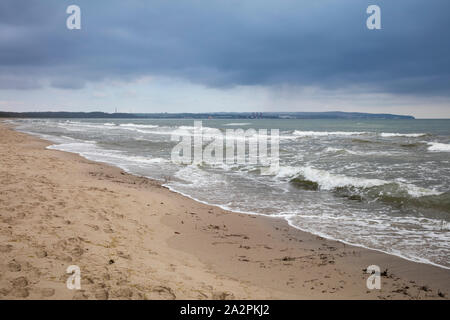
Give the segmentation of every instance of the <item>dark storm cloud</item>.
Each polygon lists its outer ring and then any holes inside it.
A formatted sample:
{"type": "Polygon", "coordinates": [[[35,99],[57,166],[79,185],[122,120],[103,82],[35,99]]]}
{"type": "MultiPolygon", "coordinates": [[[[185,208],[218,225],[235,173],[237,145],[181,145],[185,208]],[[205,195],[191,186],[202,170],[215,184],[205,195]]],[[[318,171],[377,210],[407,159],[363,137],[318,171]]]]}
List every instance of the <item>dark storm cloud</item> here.
{"type": "Polygon", "coordinates": [[[266,85],[289,84],[305,86],[317,86],[327,89],[355,88],[359,90],[424,95],[429,94],[450,95],[450,43],[448,35],[450,2],[446,0],[399,0],[393,1],[367,0],[303,0],[291,1],[283,0],[263,1],[259,0],[221,1],[204,0],[190,1],[125,1],[1,0],[0,7],[0,87],[7,88],[13,84],[17,89],[28,89],[37,87],[36,81],[67,89],[80,89],[86,82],[107,79],[131,80],[144,75],[178,77],[210,86],[223,87],[238,85],[266,85]],[[82,12],[82,31],[70,31],[66,29],[66,7],[71,4],[80,5],[82,12]],[[365,11],[369,4],[378,4],[382,10],[382,30],[370,31],[365,26],[367,15],[365,11]],[[13,77],[15,82],[1,81],[13,77]]]}

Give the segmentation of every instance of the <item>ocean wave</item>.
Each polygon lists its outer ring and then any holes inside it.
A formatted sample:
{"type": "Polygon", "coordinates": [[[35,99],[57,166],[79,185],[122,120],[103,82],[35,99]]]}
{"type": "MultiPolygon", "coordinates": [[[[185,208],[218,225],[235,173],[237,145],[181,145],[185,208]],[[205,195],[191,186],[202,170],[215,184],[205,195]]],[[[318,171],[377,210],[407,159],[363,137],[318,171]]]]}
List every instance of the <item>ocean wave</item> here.
{"type": "Polygon", "coordinates": [[[301,189],[314,191],[323,190],[329,191],[352,200],[367,201],[379,200],[383,202],[401,206],[404,205],[410,205],[443,210],[450,213],[450,192],[444,193],[433,190],[417,186],[411,183],[396,181],[390,181],[379,179],[372,179],[356,177],[351,177],[339,174],[333,174],[327,171],[308,167],[300,167],[295,170],[292,167],[284,171],[285,176],[289,171],[291,179],[289,181],[292,185],[301,189]]]}
{"type": "Polygon", "coordinates": [[[247,126],[252,124],[250,123],[228,123],[223,126],[247,126]]]}
{"type": "Polygon", "coordinates": [[[415,143],[406,143],[400,144],[401,147],[408,148],[414,148],[422,146],[425,143],[421,142],[417,142],[415,143]]]}
{"type": "Polygon", "coordinates": [[[82,155],[86,152],[87,152],[91,151],[97,148],[95,142],[93,141],[78,141],[74,142],[62,143],[48,146],[47,149],[58,150],[68,152],[76,153],[82,155]]]}
{"type": "Polygon", "coordinates": [[[337,131],[333,132],[321,131],[305,131],[295,130],[292,134],[295,136],[300,137],[304,137],[319,136],[317,137],[326,136],[344,136],[363,135],[368,134],[368,132],[355,132],[337,131]]]}
{"type": "Polygon", "coordinates": [[[412,197],[418,197],[436,195],[442,194],[440,192],[433,190],[416,186],[416,185],[405,182],[384,180],[380,179],[356,177],[352,177],[339,174],[334,174],[325,170],[316,169],[309,166],[298,167],[286,166],[281,166],[274,177],[283,180],[288,179],[291,181],[294,179],[299,179],[295,181],[300,183],[300,180],[309,181],[317,184],[318,189],[323,190],[332,191],[344,187],[364,189],[386,185],[396,184],[400,189],[412,197]]]}
{"type": "MultiPolygon", "coordinates": [[[[369,135],[376,135],[376,132],[356,131],[307,131],[295,130],[292,134],[298,137],[312,137],[335,136],[348,136],[369,135]]],[[[421,137],[428,136],[428,133],[387,133],[383,132],[378,134],[384,138],[397,137],[421,137]]],[[[363,141],[366,142],[371,142],[369,141],[363,141]]]]}
{"type": "Polygon", "coordinates": [[[356,138],[352,139],[353,144],[354,143],[365,144],[379,144],[382,142],[371,140],[359,139],[356,138]]]}
{"type": "Polygon", "coordinates": [[[126,124],[122,124],[118,125],[121,127],[138,128],[156,128],[160,126],[156,125],[152,125],[138,124],[128,123],[126,124]]]}
{"type": "Polygon", "coordinates": [[[125,165],[160,164],[169,162],[170,160],[162,158],[155,158],[133,155],[129,155],[122,151],[118,150],[104,149],[98,146],[95,141],[81,140],[70,138],[73,141],[64,141],[57,137],[51,140],[54,141],[58,143],[58,144],[48,146],[47,149],[59,150],[78,154],[92,161],[100,161],[121,167],[125,165]]]}
{"type": "MultiPolygon", "coordinates": [[[[243,133],[230,129],[225,130],[223,129],[207,127],[201,127],[201,131],[197,129],[196,131],[194,126],[181,126],[176,129],[165,134],[172,134],[180,136],[186,136],[199,137],[201,136],[204,142],[209,141],[207,140],[221,139],[225,142],[230,141],[246,141],[250,142],[265,141],[269,142],[272,138],[272,134],[270,130],[268,130],[264,133],[260,132],[256,129],[253,131],[248,131],[244,129],[235,129],[238,130],[243,130],[243,133]],[[228,130],[230,130],[233,132],[228,132],[228,130]]],[[[296,138],[288,135],[278,135],[278,137],[274,136],[273,135],[273,139],[284,140],[290,140],[296,138]]]]}
{"type": "Polygon", "coordinates": [[[342,148],[327,147],[324,151],[329,153],[342,154],[348,154],[360,156],[392,156],[400,154],[402,154],[401,152],[387,151],[356,151],[348,149],[342,148]]]}
{"type": "Polygon", "coordinates": [[[339,174],[334,174],[329,172],[325,170],[321,170],[313,168],[309,166],[299,167],[296,176],[313,182],[317,183],[321,190],[331,190],[335,189],[339,187],[352,186],[359,188],[369,188],[375,186],[379,186],[388,183],[387,181],[379,179],[372,179],[356,177],[352,177],[339,174]]]}
{"type": "Polygon", "coordinates": [[[440,152],[450,152],[450,144],[447,144],[435,142],[429,142],[428,145],[430,145],[428,148],[429,151],[440,152]]]}
{"type": "Polygon", "coordinates": [[[57,126],[64,129],[64,130],[71,131],[83,131],[87,129],[99,129],[103,130],[108,129],[115,129],[119,127],[112,123],[92,123],[80,122],[72,121],[66,120],[68,121],[60,122],[56,123],[57,126]]]}
{"type": "Polygon", "coordinates": [[[426,133],[383,133],[385,132],[379,134],[381,135],[379,136],[384,137],[421,137],[429,135],[426,133]]]}
{"type": "Polygon", "coordinates": [[[198,188],[203,188],[215,190],[211,188],[220,188],[227,187],[228,183],[225,176],[219,173],[215,173],[206,171],[197,165],[192,164],[182,168],[175,173],[174,177],[185,182],[180,184],[179,182],[173,181],[170,185],[180,187],[197,189],[198,188]]]}
{"type": "Polygon", "coordinates": [[[394,183],[385,184],[385,185],[364,189],[360,189],[353,187],[341,187],[334,190],[335,194],[354,200],[362,201],[364,200],[369,201],[376,200],[396,206],[412,206],[439,210],[450,213],[450,192],[438,194],[428,194],[423,195],[423,191],[419,187],[412,185],[408,185],[405,191],[405,185],[394,183]],[[412,196],[415,192],[417,192],[417,196],[412,196]]]}
{"type": "Polygon", "coordinates": [[[203,130],[201,131],[219,130],[221,129],[215,128],[204,126],[199,127],[193,126],[189,126],[181,125],[183,126],[178,126],[177,129],[186,130],[192,130],[201,128],[203,130]]]}

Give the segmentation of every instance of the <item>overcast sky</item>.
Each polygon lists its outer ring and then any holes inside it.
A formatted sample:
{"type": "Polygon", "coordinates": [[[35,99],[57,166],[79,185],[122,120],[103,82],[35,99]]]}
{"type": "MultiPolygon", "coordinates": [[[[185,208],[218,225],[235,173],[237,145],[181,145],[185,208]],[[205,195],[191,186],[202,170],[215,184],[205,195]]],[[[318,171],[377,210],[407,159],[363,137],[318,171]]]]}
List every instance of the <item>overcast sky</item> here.
{"type": "Polygon", "coordinates": [[[450,118],[450,0],[273,0],[269,1],[259,0],[126,0],[0,0],[0,110],[15,111],[86,111],[159,112],[250,111],[350,111],[409,114],[419,117],[450,118]],[[81,9],[81,30],[68,30],[66,26],[66,7],[76,3],[81,9]],[[372,3],[381,7],[381,30],[368,30],[366,26],[366,9],[372,3]]]}

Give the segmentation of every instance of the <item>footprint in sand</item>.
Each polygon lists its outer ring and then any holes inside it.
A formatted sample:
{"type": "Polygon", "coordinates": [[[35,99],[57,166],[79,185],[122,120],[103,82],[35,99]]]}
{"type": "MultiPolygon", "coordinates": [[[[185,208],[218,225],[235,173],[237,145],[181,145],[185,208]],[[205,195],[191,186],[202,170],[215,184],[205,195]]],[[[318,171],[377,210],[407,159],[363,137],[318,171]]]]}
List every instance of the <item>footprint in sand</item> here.
{"type": "Polygon", "coordinates": [[[12,280],[11,282],[14,288],[23,288],[27,286],[28,285],[28,281],[27,278],[22,276],[23,277],[19,277],[12,280]]]}
{"type": "Polygon", "coordinates": [[[77,257],[77,258],[82,256],[84,252],[84,249],[79,246],[76,246],[71,252],[73,256],[77,257]]]}
{"type": "Polygon", "coordinates": [[[21,265],[17,262],[14,260],[13,260],[8,263],[8,270],[12,272],[17,272],[21,271],[21,265]]]}
{"type": "Polygon", "coordinates": [[[40,291],[42,297],[47,298],[53,296],[55,293],[55,289],[51,288],[45,288],[41,289],[41,293],[40,291]]]}
{"type": "Polygon", "coordinates": [[[0,291],[0,295],[6,296],[7,295],[10,293],[10,289],[5,288],[1,288],[0,291]]]}
{"type": "Polygon", "coordinates": [[[25,298],[29,296],[29,292],[27,288],[15,288],[9,293],[13,296],[19,298],[25,298]]]}
{"type": "Polygon", "coordinates": [[[47,257],[47,252],[45,250],[41,249],[40,249],[36,251],[36,256],[39,258],[43,258],[47,257]]]}

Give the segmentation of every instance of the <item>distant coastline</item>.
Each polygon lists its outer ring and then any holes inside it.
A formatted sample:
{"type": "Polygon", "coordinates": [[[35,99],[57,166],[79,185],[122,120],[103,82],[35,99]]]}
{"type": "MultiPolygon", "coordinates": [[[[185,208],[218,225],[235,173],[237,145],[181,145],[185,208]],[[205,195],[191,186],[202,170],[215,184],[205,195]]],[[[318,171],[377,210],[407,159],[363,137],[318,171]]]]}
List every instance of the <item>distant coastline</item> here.
{"type": "Polygon", "coordinates": [[[329,112],[238,112],[191,113],[116,113],[94,112],[0,112],[0,118],[88,118],[107,119],[111,118],[116,119],[415,119],[415,117],[408,115],[382,114],[351,112],[341,112],[337,111],[329,112]]]}

